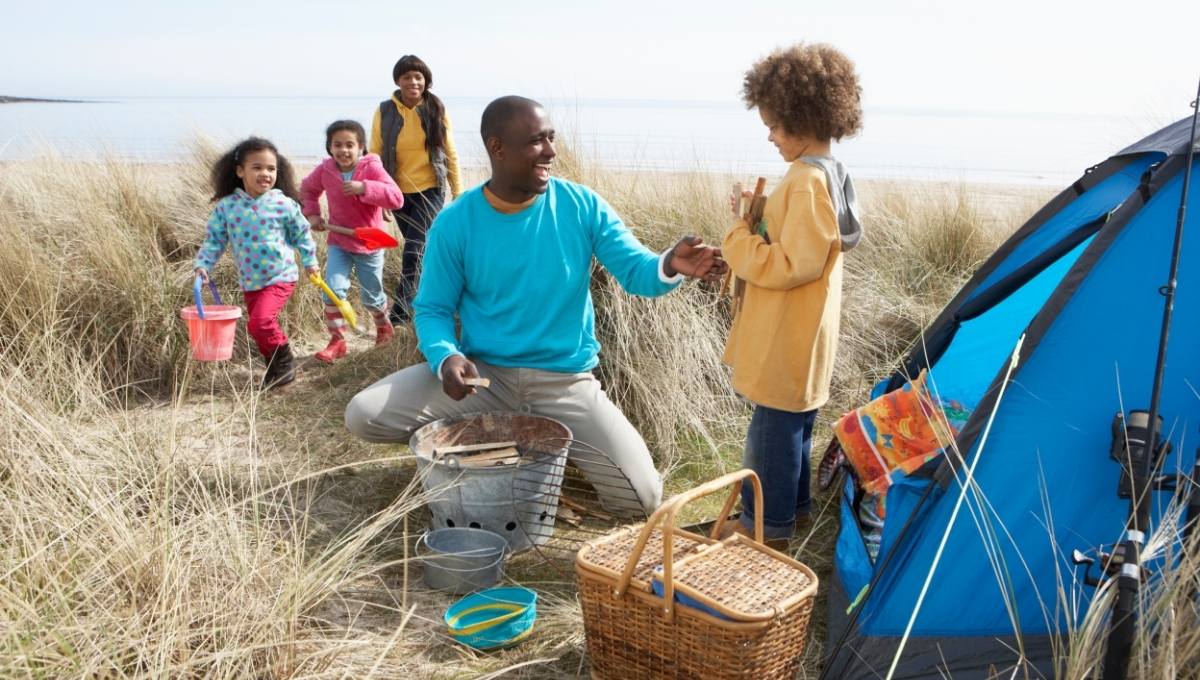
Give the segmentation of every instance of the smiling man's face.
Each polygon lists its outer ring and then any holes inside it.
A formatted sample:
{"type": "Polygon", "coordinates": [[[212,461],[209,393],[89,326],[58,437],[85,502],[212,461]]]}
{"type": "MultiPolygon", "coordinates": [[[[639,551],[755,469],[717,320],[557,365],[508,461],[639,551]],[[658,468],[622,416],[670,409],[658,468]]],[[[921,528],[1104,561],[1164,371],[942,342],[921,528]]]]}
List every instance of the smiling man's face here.
{"type": "Polygon", "coordinates": [[[530,105],[515,112],[504,127],[502,137],[489,140],[493,150],[493,180],[504,188],[530,198],[547,190],[550,178],[550,171],[556,154],[554,146],[555,131],[544,109],[540,106],[530,105]]]}

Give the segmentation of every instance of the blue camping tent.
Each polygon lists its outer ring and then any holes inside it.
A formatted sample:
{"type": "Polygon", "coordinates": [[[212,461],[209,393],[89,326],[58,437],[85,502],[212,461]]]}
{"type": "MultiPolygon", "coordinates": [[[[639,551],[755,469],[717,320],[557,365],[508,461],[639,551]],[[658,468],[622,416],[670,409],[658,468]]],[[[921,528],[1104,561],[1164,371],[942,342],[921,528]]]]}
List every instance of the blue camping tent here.
{"type": "MultiPolygon", "coordinates": [[[[939,395],[975,406],[955,445],[963,458],[943,456],[889,488],[879,556],[870,558],[853,511],[853,481],[845,481],[830,598],[827,655],[823,678],[885,678],[946,529],[968,466],[977,459],[974,475],[980,494],[968,494],[893,678],[987,677],[988,671],[1022,667],[1021,677],[1054,677],[1071,627],[1079,623],[1096,590],[1083,583],[1084,567],[1072,563],[1072,550],[1090,551],[1119,541],[1130,503],[1116,494],[1122,465],[1109,456],[1113,415],[1149,405],[1169,262],[1191,135],[1190,118],[1168,126],[1093,167],[1039,211],[983,264],[924,334],[924,339],[892,378],[875,386],[877,397],[928,367],[939,395]],[[1010,355],[1023,335],[1017,366],[1005,382],[1010,355]],[[994,410],[994,421],[982,447],[983,433],[994,410]]],[[[1196,437],[1185,438],[1200,425],[1200,232],[1200,192],[1192,186],[1161,403],[1164,428],[1174,448],[1165,461],[1165,471],[1191,471],[1196,437]]],[[[1154,526],[1171,498],[1166,491],[1154,493],[1154,526]]]]}

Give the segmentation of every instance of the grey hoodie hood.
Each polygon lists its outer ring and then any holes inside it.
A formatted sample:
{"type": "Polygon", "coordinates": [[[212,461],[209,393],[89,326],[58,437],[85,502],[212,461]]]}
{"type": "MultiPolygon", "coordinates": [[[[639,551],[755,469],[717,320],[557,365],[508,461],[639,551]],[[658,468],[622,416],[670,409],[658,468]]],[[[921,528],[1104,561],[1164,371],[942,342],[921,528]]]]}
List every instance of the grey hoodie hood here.
{"type": "Polygon", "coordinates": [[[853,249],[861,241],[863,230],[859,217],[855,188],[845,167],[840,161],[828,156],[801,156],[798,160],[824,171],[838,222],[842,252],[853,249]]]}

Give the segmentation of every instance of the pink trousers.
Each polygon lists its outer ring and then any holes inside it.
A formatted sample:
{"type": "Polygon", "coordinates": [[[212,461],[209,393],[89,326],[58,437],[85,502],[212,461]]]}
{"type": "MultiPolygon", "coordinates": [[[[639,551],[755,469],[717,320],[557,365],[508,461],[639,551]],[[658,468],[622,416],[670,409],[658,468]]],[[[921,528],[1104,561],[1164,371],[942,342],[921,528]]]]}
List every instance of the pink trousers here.
{"type": "Polygon", "coordinates": [[[288,339],[278,322],[278,315],[292,294],[295,287],[295,282],[273,284],[256,291],[244,291],[244,298],[248,312],[247,330],[249,334],[254,340],[263,356],[270,358],[275,349],[287,343],[288,339]]]}

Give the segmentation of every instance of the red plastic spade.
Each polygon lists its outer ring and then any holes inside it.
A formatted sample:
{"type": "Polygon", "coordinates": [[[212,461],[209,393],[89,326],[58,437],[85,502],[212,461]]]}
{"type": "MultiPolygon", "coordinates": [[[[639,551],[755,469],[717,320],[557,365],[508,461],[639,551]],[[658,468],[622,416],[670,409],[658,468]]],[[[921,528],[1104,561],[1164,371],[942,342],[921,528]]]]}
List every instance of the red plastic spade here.
{"type": "Polygon", "coordinates": [[[326,228],[335,232],[354,237],[364,243],[367,247],[375,249],[380,248],[386,249],[398,246],[398,241],[388,233],[382,229],[371,227],[349,228],[326,223],[326,228]]]}

